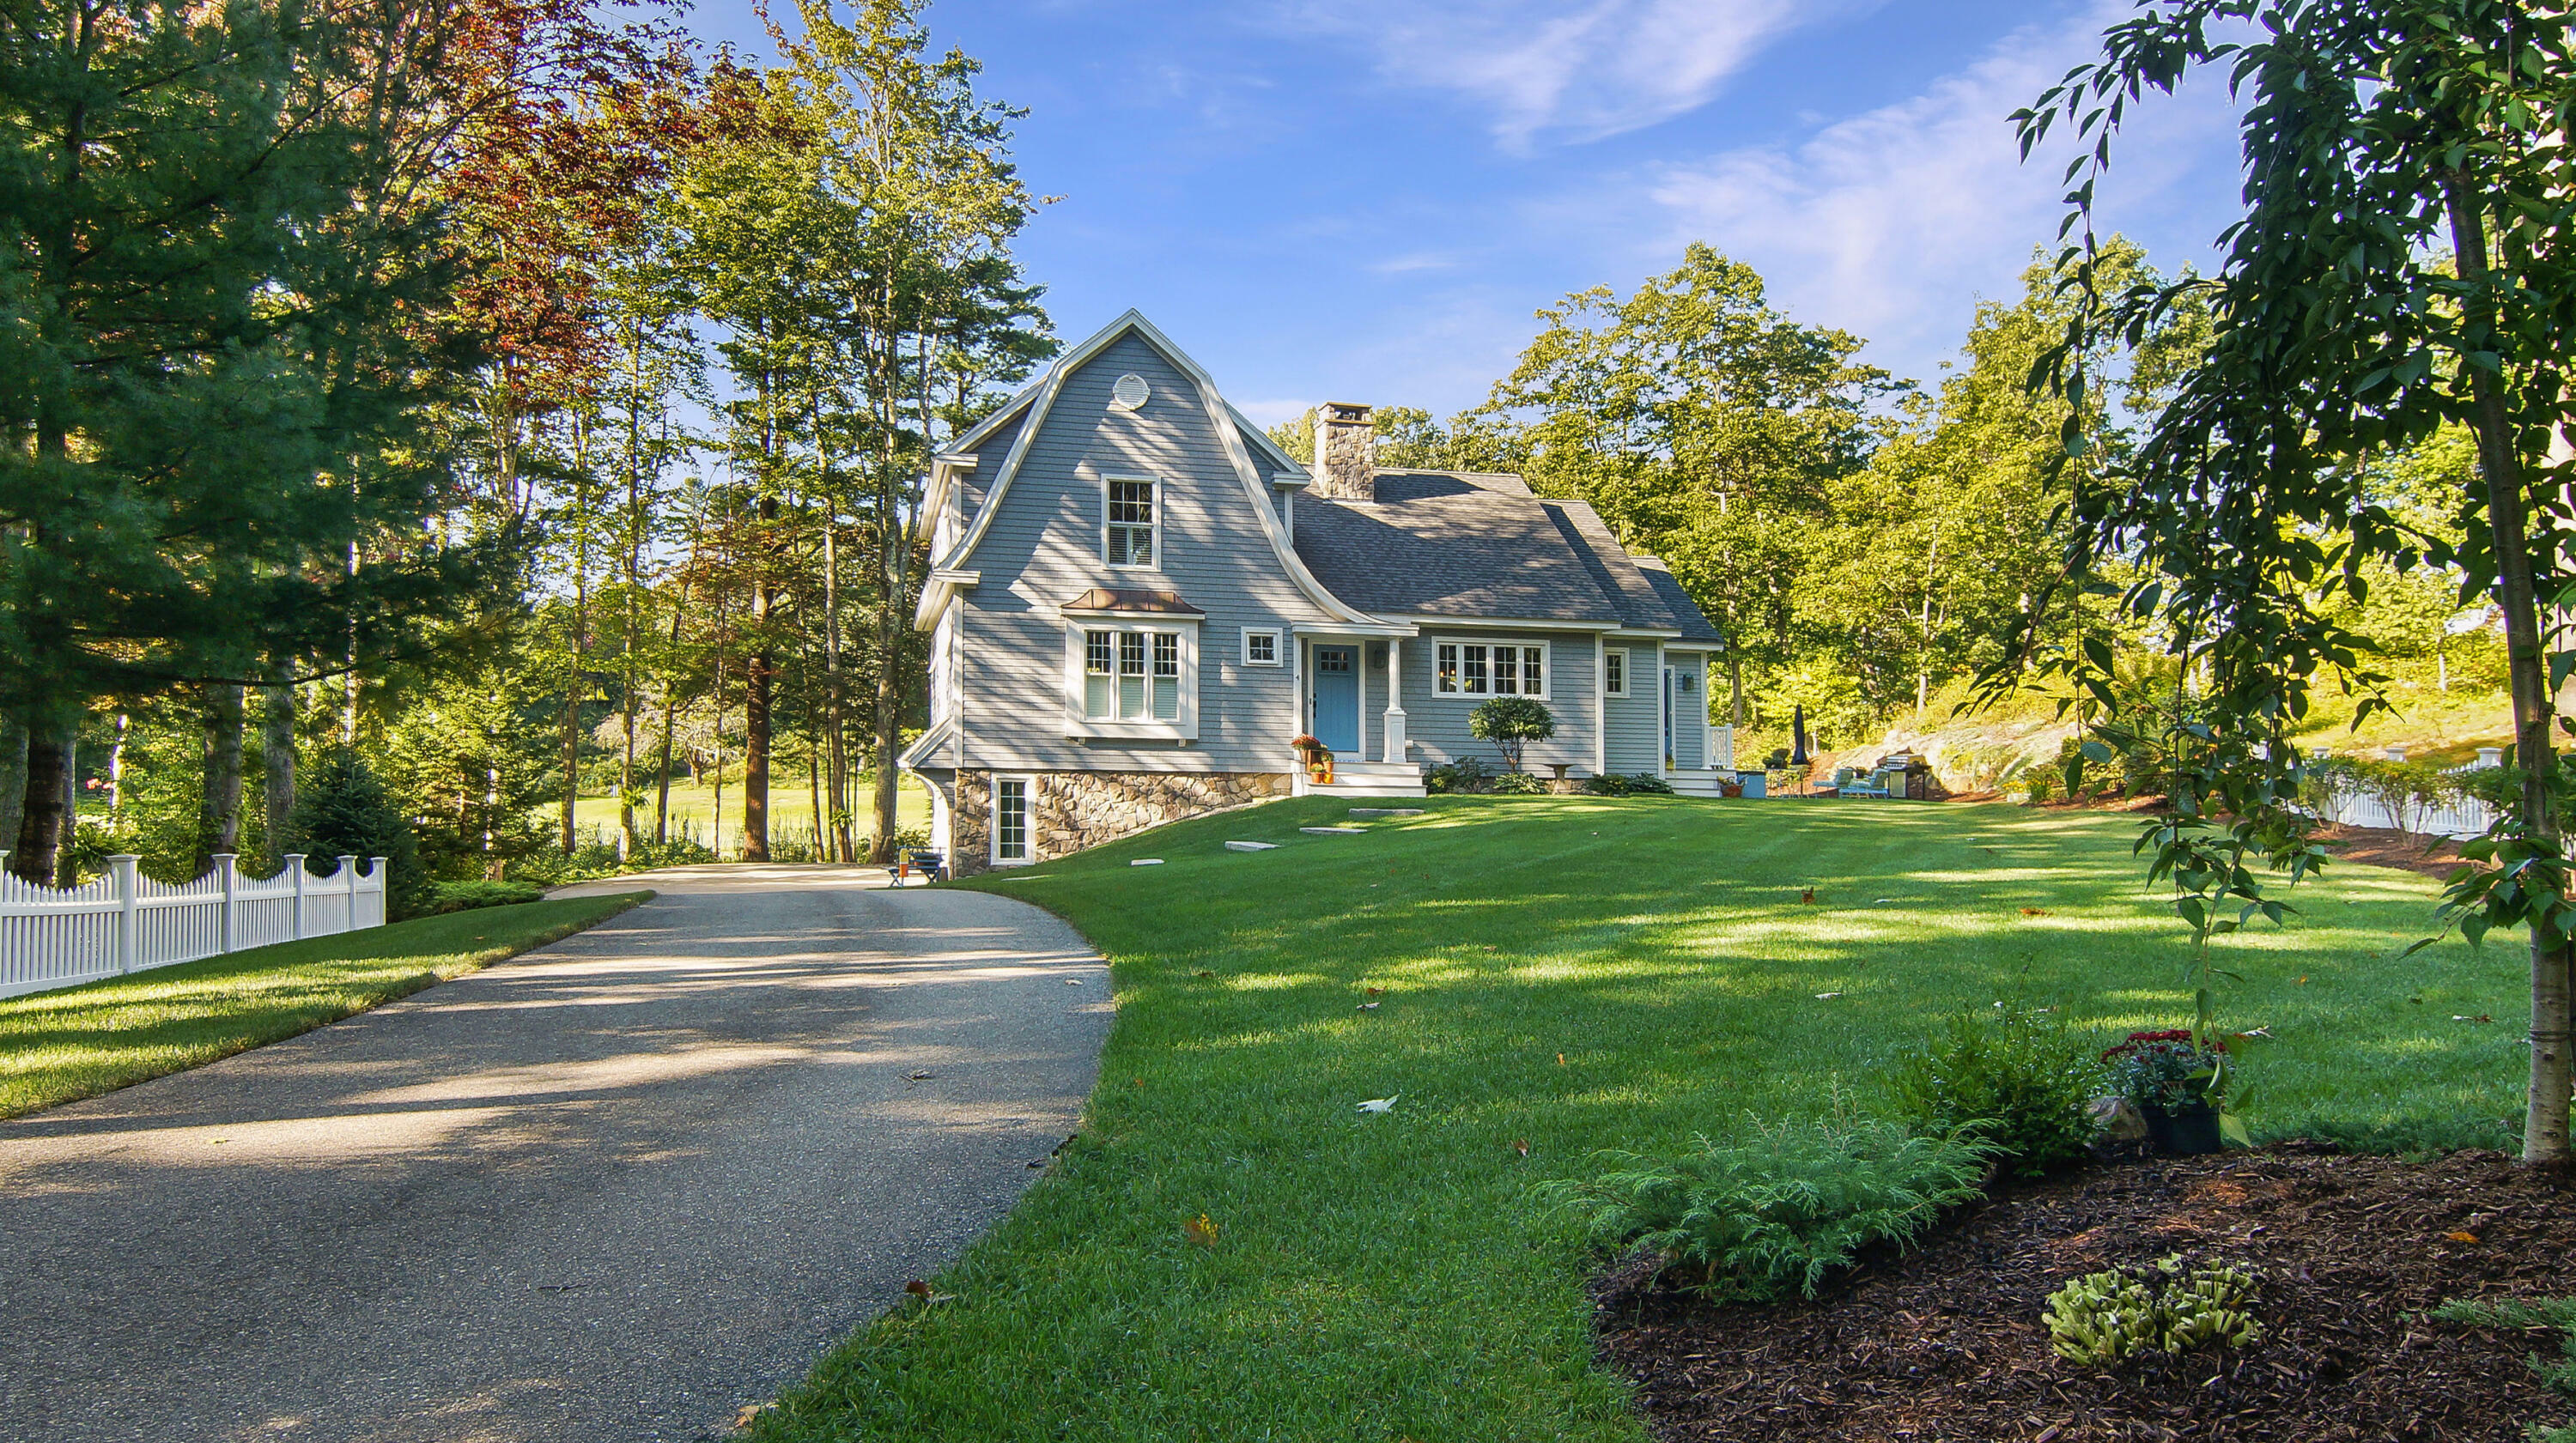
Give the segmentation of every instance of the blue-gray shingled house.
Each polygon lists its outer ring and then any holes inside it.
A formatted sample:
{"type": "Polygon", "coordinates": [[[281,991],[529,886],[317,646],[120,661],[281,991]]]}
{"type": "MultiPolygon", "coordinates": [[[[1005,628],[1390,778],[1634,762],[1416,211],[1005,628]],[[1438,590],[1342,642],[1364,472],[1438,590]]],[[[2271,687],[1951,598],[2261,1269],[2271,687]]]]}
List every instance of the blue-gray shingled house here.
{"type": "Polygon", "coordinates": [[[1683,791],[1713,794],[1732,763],[1730,734],[1708,723],[1707,674],[1723,641],[1660,562],[1628,553],[1587,503],[1536,496],[1518,476],[1377,468],[1369,407],[1335,402],[1317,411],[1315,464],[1299,465],[1225,400],[1206,371],[1133,310],[1061,356],[1039,380],[935,459],[925,501],[934,558],[915,623],[930,634],[930,725],[901,761],[935,796],[935,843],[960,873],[1042,861],[1190,814],[1287,795],[1421,796],[1427,766],[1496,751],[1468,734],[1470,710],[1493,696],[1533,696],[1556,716],[1555,738],[1529,746],[1524,764],[1541,775],[1658,772],[1683,791]],[[1303,732],[1320,739],[1336,758],[1330,785],[1310,781],[1290,741],[1303,732]]]}

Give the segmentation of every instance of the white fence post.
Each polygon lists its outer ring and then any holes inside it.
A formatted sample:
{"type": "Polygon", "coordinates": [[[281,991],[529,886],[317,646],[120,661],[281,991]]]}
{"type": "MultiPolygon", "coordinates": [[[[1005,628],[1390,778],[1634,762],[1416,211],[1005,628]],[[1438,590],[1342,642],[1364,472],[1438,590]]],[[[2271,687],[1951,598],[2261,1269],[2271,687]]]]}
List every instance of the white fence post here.
{"type": "Polygon", "coordinates": [[[342,881],[345,898],[342,923],[344,931],[355,931],[359,926],[357,911],[357,878],[355,864],[357,859],[354,855],[342,854],[337,859],[340,877],[342,881]]]}
{"type": "Polygon", "coordinates": [[[135,971],[139,939],[137,933],[138,871],[139,855],[118,854],[107,858],[119,907],[117,929],[117,969],[120,974],[135,971]]]}
{"type": "Polygon", "coordinates": [[[376,899],[373,909],[374,925],[383,925],[389,922],[389,879],[386,871],[388,859],[382,856],[370,858],[370,874],[376,899]]]}
{"type": "Polygon", "coordinates": [[[293,921],[292,937],[298,941],[306,937],[307,917],[307,874],[305,868],[306,854],[288,854],[284,859],[293,876],[294,892],[292,915],[293,921]]]}
{"type": "Polygon", "coordinates": [[[211,855],[221,887],[221,905],[220,950],[227,955],[236,950],[236,914],[237,854],[215,853],[211,855]]]}

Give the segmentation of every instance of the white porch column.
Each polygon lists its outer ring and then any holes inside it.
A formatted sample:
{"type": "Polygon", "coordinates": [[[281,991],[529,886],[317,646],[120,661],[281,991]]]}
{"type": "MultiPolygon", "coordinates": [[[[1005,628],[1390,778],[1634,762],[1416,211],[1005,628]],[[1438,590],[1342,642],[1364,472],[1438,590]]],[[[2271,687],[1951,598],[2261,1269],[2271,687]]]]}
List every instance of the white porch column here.
{"type": "Polygon", "coordinates": [[[1383,718],[1383,762],[1399,765],[1408,759],[1407,715],[1401,704],[1401,641],[1397,638],[1389,638],[1387,703],[1383,718]]]}

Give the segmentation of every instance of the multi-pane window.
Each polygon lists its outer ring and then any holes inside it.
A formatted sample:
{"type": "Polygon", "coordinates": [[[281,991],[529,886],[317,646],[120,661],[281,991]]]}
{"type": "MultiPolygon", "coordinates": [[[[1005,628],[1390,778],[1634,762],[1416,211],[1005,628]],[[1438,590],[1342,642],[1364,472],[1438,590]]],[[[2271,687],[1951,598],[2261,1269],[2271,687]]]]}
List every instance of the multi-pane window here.
{"type": "Polygon", "coordinates": [[[1106,630],[1088,630],[1085,634],[1084,707],[1086,717],[1115,716],[1113,684],[1113,633],[1106,630]]]}
{"type": "Polygon", "coordinates": [[[1280,633],[1275,630],[1259,630],[1247,629],[1243,634],[1244,660],[1247,665],[1275,666],[1280,664],[1280,633]]]}
{"type": "Polygon", "coordinates": [[[1156,482],[1149,480],[1110,480],[1106,484],[1106,560],[1110,565],[1145,567],[1155,564],[1156,515],[1156,482]]]}
{"type": "Polygon", "coordinates": [[[994,816],[994,860],[1001,863],[1017,863],[1030,861],[1029,822],[1029,779],[1021,777],[1004,777],[995,779],[994,816]]]}
{"type": "Polygon", "coordinates": [[[1177,720],[1179,715],[1180,672],[1178,635],[1167,632],[1151,633],[1152,650],[1150,700],[1153,717],[1158,720],[1177,720]]]}
{"type": "Polygon", "coordinates": [[[1628,696],[1626,670],[1629,652],[1624,648],[1609,648],[1603,652],[1604,678],[1604,689],[1607,695],[1621,697],[1628,696]]]}
{"type": "Polygon", "coordinates": [[[1083,647],[1083,710],[1088,720],[1179,721],[1181,711],[1182,641],[1179,633],[1166,631],[1086,629],[1083,647]]]}
{"type": "Polygon", "coordinates": [[[1540,644],[1440,642],[1435,647],[1435,691],[1444,695],[1523,695],[1542,698],[1546,696],[1546,645],[1540,644]]]}

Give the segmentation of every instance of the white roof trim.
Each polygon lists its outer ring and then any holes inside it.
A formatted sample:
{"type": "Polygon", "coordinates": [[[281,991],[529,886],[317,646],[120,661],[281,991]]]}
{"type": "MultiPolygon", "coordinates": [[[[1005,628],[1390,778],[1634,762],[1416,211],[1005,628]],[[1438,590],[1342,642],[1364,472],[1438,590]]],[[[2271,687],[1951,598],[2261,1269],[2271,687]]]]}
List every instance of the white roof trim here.
{"type": "MultiPolygon", "coordinates": [[[[962,570],[987,533],[1056,397],[1070,373],[1131,331],[1140,335],[1193,383],[1277,560],[1308,599],[1335,619],[1358,622],[1373,620],[1329,593],[1297,557],[1276,514],[1263,495],[1264,480],[1254,471],[1237,413],[1225,401],[1208,373],[1132,307],[1099,331],[1058,358],[1038,385],[1031,387],[1035,402],[971,527],[950,555],[933,563],[938,570],[962,570]]],[[[915,618],[916,628],[928,628],[953,595],[952,588],[926,588],[915,618]]],[[[955,445],[962,450],[1020,403],[1016,400],[955,445]]]]}
{"type": "MultiPolygon", "coordinates": [[[[1494,617],[1422,613],[1405,613],[1402,618],[1426,629],[1465,627],[1469,628],[1614,633],[1621,629],[1617,622],[1572,620],[1557,618],[1494,617]]],[[[1679,635],[1668,631],[1659,635],[1679,635]]]]}
{"type": "Polygon", "coordinates": [[[921,734],[912,745],[904,749],[898,758],[899,770],[916,771],[936,749],[947,741],[955,728],[954,718],[944,719],[921,734]]]}
{"type": "Polygon", "coordinates": [[[1256,442],[1280,467],[1302,471],[1306,468],[1290,456],[1260,427],[1230,405],[1226,409],[1247,436],[1254,438],[1256,442]]]}

